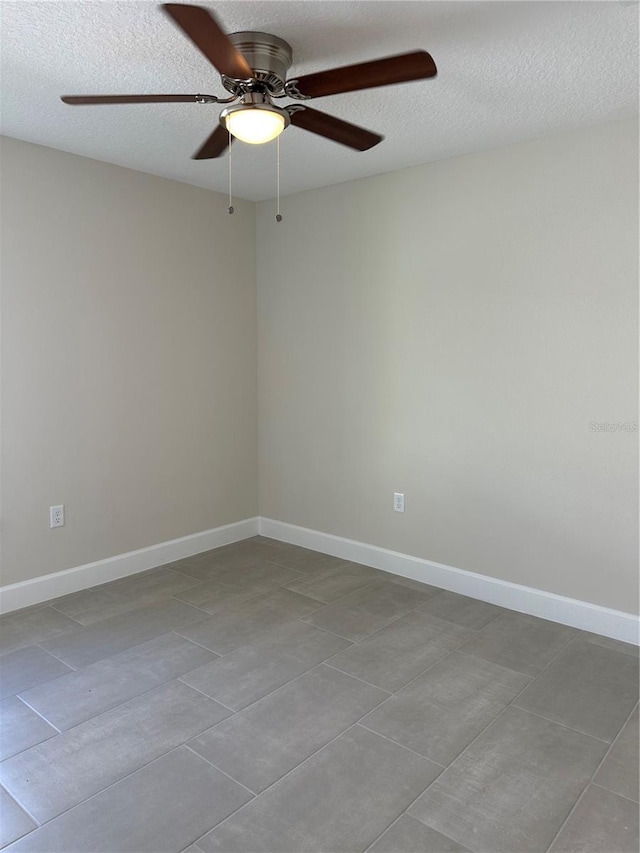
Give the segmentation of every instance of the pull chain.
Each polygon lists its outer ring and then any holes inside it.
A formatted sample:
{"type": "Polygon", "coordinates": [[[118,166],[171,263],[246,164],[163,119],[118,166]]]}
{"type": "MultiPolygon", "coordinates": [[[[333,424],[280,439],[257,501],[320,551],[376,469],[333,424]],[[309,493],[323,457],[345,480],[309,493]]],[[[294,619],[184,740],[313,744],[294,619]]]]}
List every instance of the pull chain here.
{"type": "Polygon", "coordinates": [[[282,217],[280,213],[280,135],[276,139],[276,150],[277,158],[276,156],[277,164],[276,176],[277,178],[277,205],[276,216],[275,218],[277,222],[282,222],[282,217]]]}
{"type": "Polygon", "coordinates": [[[232,147],[232,136],[230,130],[228,133],[228,175],[229,197],[229,201],[228,214],[234,214],[234,208],[232,204],[232,187],[231,183],[232,167],[232,159],[231,155],[232,147]]]}

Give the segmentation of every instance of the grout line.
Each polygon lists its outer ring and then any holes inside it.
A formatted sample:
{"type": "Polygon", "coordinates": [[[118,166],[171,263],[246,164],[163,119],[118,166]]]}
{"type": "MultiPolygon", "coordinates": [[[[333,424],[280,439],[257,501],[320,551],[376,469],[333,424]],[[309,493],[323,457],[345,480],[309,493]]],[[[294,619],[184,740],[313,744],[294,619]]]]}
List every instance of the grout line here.
{"type": "Polygon", "coordinates": [[[590,785],[608,793],[621,798],[628,802],[632,803],[634,806],[638,807],[638,802],[627,796],[615,791],[612,791],[604,786],[596,782],[594,782],[592,777],[590,785]]]}
{"type": "MultiPolygon", "coordinates": [[[[468,630],[472,632],[471,636],[461,639],[459,643],[430,664],[424,669],[396,690],[394,691],[386,691],[391,693],[391,695],[377,706],[375,710],[377,710],[387,703],[401,692],[427,673],[434,667],[443,662],[452,654],[459,651],[461,646],[467,642],[469,642],[473,639],[491,623],[489,623],[481,628],[474,631],[472,628],[467,628],[465,626],[461,626],[456,623],[448,623],[454,626],[468,630]]],[[[354,647],[367,641],[376,634],[385,630],[385,628],[389,627],[408,615],[406,612],[405,614],[377,631],[353,643],[354,647]]],[[[499,664],[494,664],[494,665],[523,676],[529,678],[529,683],[522,689],[526,689],[533,681],[533,677],[519,672],[515,670],[512,670],[499,664]]],[[[324,663],[341,672],[344,672],[337,667],[329,662],[334,658],[330,658],[324,663]]],[[[409,613],[420,613],[423,615],[427,616],[430,614],[425,614],[421,611],[414,609],[409,613]]],[[[500,617],[503,614],[498,614],[491,622],[500,617]]],[[[342,653],[345,649],[333,656],[336,657],[342,653]]],[[[476,657],[466,654],[465,654],[465,657],[476,657]]],[[[345,672],[348,676],[353,674],[345,672]]],[[[370,685],[375,687],[379,685],[370,685]]],[[[386,688],[378,688],[383,690],[386,688]]],[[[365,681],[368,685],[370,683],[365,681]]],[[[437,616],[432,618],[438,618],[437,616]]],[[[489,661],[488,663],[494,663],[489,661]]]]}
{"type": "Polygon", "coordinates": [[[356,641],[350,640],[327,629],[319,627],[312,623],[304,621],[302,618],[298,618],[297,621],[305,625],[305,626],[329,635],[338,638],[349,644],[345,648],[330,657],[335,656],[346,650],[360,641],[356,641]]]}
{"type": "MultiPolygon", "coordinates": [[[[16,698],[54,729],[58,734],[62,734],[62,729],[59,728],[19,694],[14,694],[16,698]]],[[[13,754],[18,755],[32,747],[26,747],[25,749],[13,754]]],[[[51,738],[45,738],[41,743],[51,738]]],[[[34,744],[31,746],[36,746],[39,744],[34,744]]]]}
{"type": "MultiPolygon", "coordinates": [[[[209,580],[204,580],[201,578],[197,578],[195,575],[189,574],[188,569],[190,567],[186,567],[182,568],[176,568],[172,570],[181,576],[195,581],[197,585],[210,582],[209,580]]],[[[196,588],[194,587],[196,586],[188,588],[191,589],[196,588]]]]}
{"type": "Polygon", "coordinates": [[[568,725],[559,721],[522,707],[512,702],[511,705],[517,710],[559,726],[573,732],[607,745],[607,753],[612,741],[609,741],[568,725]]]}
{"type": "Polygon", "coordinates": [[[247,786],[215,764],[203,755],[196,751],[193,747],[189,746],[189,741],[183,745],[183,746],[199,758],[211,766],[219,772],[251,794],[253,800],[258,794],[252,790],[247,786]]]}
{"type": "MultiPolygon", "coordinates": [[[[251,602],[259,597],[261,593],[248,594],[241,591],[237,591],[235,596],[229,599],[220,606],[220,608],[213,612],[208,611],[179,597],[180,593],[173,595],[172,599],[187,606],[204,613],[206,617],[211,618],[216,616],[237,604],[242,604],[251,602]]],[[[223,591],[228,592],[233,591],[233,588],[220,584],[223,591]]],[[[192,625],[199,624],[199,622],[194,622],[184,627],[189,627],[192,625]]],[[[186,593],[192,590],[185,590],[186,593]]]]}
{"type": "MultiPolygon", "coordinates": [[[[535,679],[515,670],[510,671],[529,678],[530,680],[496,716],[481,730],[447,766],[447,770],[465,753],[486,730],[504,714],[507,709],[513,706],[513,704],[526,689],[533,683],[535,679]]],[[[543,668],[538,675],[545,671],[557,658],[575,638],[572,638],[543,668]]],[[[471,655],[467,655],[467,657],[476,657],[471,655]]],[[[501,666],[499,663],[493,665],[501,666]]],[[[488,663],[494,663],[489,660],[488,663]]],[[[502,668],[508,669],[506,666],[502,668]]]]}
{"type": "MultiPolygon", "coordinates": [[[[423,796],[432,786],[436,784],[443,774],[447,772],[472,746],[486,731],[487,729],[497,721],[521,694],[525,690],[533,683],[534,679],[530,676],[520,673],[515,670],[510,671],[529,678],[529,681],[503,709],[484,727],[482,729],[458,754],[443,770],[441,774],[440,774],[422,791],[390,825],[386,827],[383,831],[374,841],[367,850],[369,850],[381,836],[385,832],[403,816],[407,815],[432,829],[434,829],[419,818],[413,815],[408,815],[409,810],[415,802],[423,796]]],[[[562,648],[543,668],[538,675],[545,671],[576,638],[577,637],[572,637],[562,648]]],[[[462,845],[464,843],[455,839],[450,839],[462,845]]],[[[485,626],[473,635],[474,637],[484,629],[485,626]]],[[[449,654],[452,654],[459,650],[455,649],[449,654]]],[[[475,657],[471,655],[465,655],[468,657],[475,657]]],[[[445,659],[443,657],[438,663],[445,659]]],[[[494,665],[501,666],[500,664],[496,664],[494,665]]],[[[469,641],[474,638],[472,636],[469,641]]],[[[502,668],[508,669],[506,666],[502,668]]],[[[426,758],[426,755],[421,757],[426,758]]],[[[421,677],[419,675],[415,678],[421,677]]],[[[489,663],[493,663],[490,660],[489,663]]],[[[499,616],[495,618],[500,618],[499,616]]],[[[448,657],[449,655],[444,656],[448,657]]],[[[380,733],[374,732],[378,734],[380,733]]]]}
{"type": "MultiPolygon", "coordinates": [[[[48,649],[44,648],[40,643],[36,643],[29,647],[33,647],[38,648],[50,655],[63,664],[68,667],[73,671],[77,671],[83,667],[77,667],[65,661],[60,657],[48,649]]],[[[61,676],[56,676],[56,679],[50,679],[48,680],[56,680],[61,676]]],[[[41,684],[48,683],[46,682],[41,682],[41,684]]],[[[48,641],[40,641],[43,642],[49,642],[48,641]]],[[[70,673],[64,673],[66,675],[70,673]]],[[[29,687],[24,689],[30,689],[29,687]]],[[[35,686],[40,686],[38,685],[32,685],[35,686]]]]}
{"type": "MultiPolygon", "coordinates": [[[[474,636],[470,638],[457,649],[466,656],[485,661],[528,677],[534,681],[575,641],[579,638],[579,629],[574,629],[577,633],[564,643],[558,652],[535,674],[527,673],[517,670],[512,667],[497,662],[477,655],[470,651],[466,651],[461,647],[475,639],[478,635],[482,633],[496,621],[505,614],[501,615],[478,631],[474,636]]],[[[516,611],[504,611],[507,613],[516,611]]]]}
{"type": "MultiPolygon", "coordinates": [[[[247,705],[236,711],[230,708],[233,714],[239,714],[254,706],[263,700],[272,697],[277,693],[295,682],[319,667],[325,664],[325,660],[314,664],[307,669],[285,683],[280,685],[273,690],[263,696],[259,697],[247,705]]],[[[203,695],[212,700],[218,702],[215,698],[203,693],[203,695]]],[[[223,720],[206,730],[208,731],[225,721],[223,720]]],[[[203,692],[199,690],[196,692],[203,692]]],[[[195,690],[198,688],[192,688],[195,690]]],[[[219,704],[224,704],[220,702],[219,704]]],[[[224,707],[229,707],[225,705],[224,707]]]]}
{"type": "Polygon", "coordinates": [[[107,785],[103,788],[80,801],[70,806],[59,813],[42,822],[37,821],[31,814],[11,792],[7,788],[6,790],[20,806],[34,821],[38,825],[35,829],[20,838],[25,838],[35,833],[37,829],[45,826],[55,821],[59,818],[95,798],[162,758],[169,754],[186,746],[186,742],[175,746],[165,752],[156,756],[149,761],[136,768],[120,778],[107,785]]]}
{"type": "Polygon", "coordinates": [[[313,758],[320,752],[331,744],[351,729],[358,723],[353,723],[315,751],[268,786],[262,791],[252,800],[240,807],[233,815],[229,815],[201,836],[199,840],[209,833],[218,828],[233,816],[238,814],[242,810],[281,782],[313,758]]]}
{"type": "MultiPolygon", "coordinates": [[[[211,654],[217,655],[216,660],[224,656],[224,655],[219,652],[217,652],[191,638],[187,637],[179,632],[188,628],[192,626],[190,624],[183,629],[179,629],[175,628],[167,633],[172,633],[184,640],[189,642],[207,651],[211,654]]],[[[193,624],[199,624],[198,622],[193,624]]],[[[211,664],[214,661],[210,661],[211,664]]]]}
{"type": "MultiPolygon", "coordinates": [[[[174,600],[178,602],[194,609],[204,614],[205,617],[210,617],[212,614],[209,613],[196,605],[190,603],[177,598],[177,594],[170,596],[170,600],[174,600]]],[[[194,623],[189,623],[190,625],[194,624],[198,624],[198,622],[192,622],[194,623]]],[[[187,592],[187,590],[184,591],[187,592]]]]}
{"type": "MultiPolygon", "coordinates": [[[[598,784],[593,781],[608,756],[621,735],[622,731],[633,715],[639,703],[636,703],[617,734],[595,769],[584,789],[570,810],[562,824],[553,838],[547,850],[549,851],[563,830],[580,803],[590,785],[592,784],[611,793],[622,796],[598,784]]],[[[637,806],[634,800],[628,800],[637,806]]]]}
{"type": "MultiPolygon", "coordinates": [[[[256,795],[256,799],[270,789],[282,781],[288,776],[303,765],[309,761],[316,755],[347,732],[359,725],[361,725],[360,720],[364,719],[368,714],[375,710],[391,698],[393,697],[391,693],[387,698],[380,703],[374,708],[367,711],[357,720],[352,723],[345,729],[341,731],[334,737],[300,762],[296,766],[292,768],[276,780],[269,785],[262,791],[256,795]]],[[[278,688],[270,694],[267,694],[268,697],[272,696],[279,691],[290,684],[291,684],[303,676],[316,669],[322,666],[328,666],[328,668],[336,670],[336,668],[329,666],[324,661],[317,664],[310,669],[278,688]]],[[[429,761],[436,766],[443,767],[440,765],[414,751],[409,748],[395,742],[385,736],[371,730],[364,726],[360,726],[363,728],[367,728],[367,730],[378,736],[390,741],[396,746],[406,749],[422,759],[429,761]]],[[[233,815],[229,815],[222,821],[214,827],[210,829],[202,836],[199,837],[202,838],[210,832],[222,825],[226,821],[233,815]]],[[[380,690],[382,689],[361,680],[356,678],[356,680],[360,681],[370,687],[376,687],[376,689],[380,690]]],[[[250,803],[247,803],[240,807],[237,811],[233,813],[235,815],[241,810],[245,808],[250,803]]],[[[251,705],[257,704],[262,699],[259,699],[251,705]]],[[[252,707],[249,705],[242,709],[243,712],[247,708],[252,707]]],[[[343,674],[355,678],[348,673],[342,673],[343,674]]],[[[267,698],[266,696],[260,698],[264,699],[267,698]]],[[[443,773],[446,768],[442,768],[443,773]]],[[[421,792],[419,796],[425,792],[421,792]]],[[[210,728],[216,728],[214,726],[210,728]]],[[[337,670],[341,672],[343,671],[337,670]]],[[[197,844],[197,840],[195,843],[197,844]]]]}
{"type": "Polygon", "coordinates": [[[321,664],[331,669],[368,686],[379,691],[387,694],[387,698],[391,698],[393,694],[389,691],[350,673],[344,671],[333,665],[326,660],[321,664]]]}
{"type": "MultiPolygon", "coordinates": [[[[68,808],[53,816],[47,820],[42,822],[38,821],[36,818],[22,803],[4,784],[1,785],[11,797],[18,805],[33,821],[36,825],[35,829],[34,829],[19,838],[25,838],[31,835],[36,832],[39,828],[48,824],[57,819],[68,812],[82,805],[92,799],[100,795],[104,792],[108,790],[146,767],[168,754],[180,748],[185,747],[195,754],[202,758],[206,761],[203,756],[201,756],[188,746],[187,748],[187,742],[183,742],[185,743],[175,745],[175,746],[159,755],[155,756],[149,761],[136,768],[103,788],[80,801],[72,805],[68,808]]],[[[110,708],[105,711],[98,714],[93,717],[87,719],[95,719],[103,713],[113,710],[126,702],[123,702],[113,708],[110,708]]],[[[207,731],[219,724],[219,723],[193,736],[190,740],[203,734],[207,731]]],[[[60,733],[62,736],[68,732],[73,730],[77,726],[75,726],[60,733]]],[[[189,687],[196,692],[201,693],[201,691],[198,691],[194,688],[181,682],[184,686],[189,687]]],[[[217,702],[217,700],[213,700],[212,697],[206,696],[206,694],[201,694],[211,701],[217,702]]],[[[247,787],[233,779],[233,781],[245,788],[247,787]]],[[[216,769],[228,776],[228,774],[216,767],[216,769]]],[[[234,714],[236,713],[226,706],[222,705],[229,710],[234,714]]],[[[19,755],[28,750],[23,750],[15,755],[19,755]]],[[[179,681],[178,677],[170,680],[173,681],[179,681]]],[[[215,826],[206,831],[210,832],[215,826]]],[[[47,739],[52,741],[55,737],[53,738],[47,739]]],[[[169,682],[164,682],[164,684],[171,683],[169,682]]],[[[165,686],[161,684],[156,686],[165,686]]],[[[218,702],[221,706],[223,703],[218,702]]],[[[145,691],[146,694],[150,691],[145,691]]],[[[229,717],[224,718],[229,720],[229,717]]],[[[132,698],[136,699],[138,696],[132,698]]],[[[23,701],[19,696],[21,702],[23,701]]],[[[86,719],[83,723],[88,721],[86,719]]],[[[248,792],[251,790],[247,788],[248,792]]],[[[149,689],[155,689],[154,687],[149,689]]],[[[130,699],[125,701],[131,701],[130,699]]],[[[219,721],[223,723],[223,720],[219,721]]],[[[235,812],[231,813],[235,815],[235,812]]],[[[171,632],[165,632],[168,633],[173,633],[171,632]]],[[[81,725],[82,723],[76,724],[81,725]]],[[[233,777],[228,777],[231,779],[233,777]]],[[[226,816],[230,817],[231,815],[226,816]]],[[[45,722],[49,722],[48,720],[45,722]]],[[[28,749],[33,747],[29,747],[28,749]]],[[[255,800],[255,794],[254,797],[255,800]]]]}
{"type": "MultiPolygon", "coordinates": [[[[409,748],[392,740],[377,732],[375,732],[367,727],[362,725],[360,721],[366,717],[370,713],[378,708],[382,704],[388,700],[383,700],[383,702],[366,712],[357,720],[352,723],[330,740],[300,762],[296,766],[292,768],[265,788],[264,790],[260,792],[256,795],[256,799],[282,781],[293,772],[301,767],[309,761],[320,752],[327,747],[332,743],[337,740],[343,735],[352,729],[358,726],[365,729],[370,732],[377,736],[389,741],[399,748],[405,749],[418,757],[424,761],[428,761],[432,764],[436,766],[441,768],[442,773],[446,768],[436,762],[431,760],[409,748]]],[[[233,815],[229,815],[223,820],[215,826],[210,829],[200,837],[200,839],[211,832],[216,829],[220,826],[233,815]]],[[[325,662],[321,662],[315,666],[311,669],[297,677],[291,681],[286,684],[292,683],[314,669],[327,664],[325,662]]],[[[232,814],[236,814],[247,806],[253,801],[250,801],[239,808],[237,811],[232,814]]],[[[371,687],[375,687],[375,685],[371,685],[367,682],[362,682],[371,687]]],[[[414,800],[406,807],[408,808],[416,801],[414,800]]],[[[422,790],[416,799],[424,793],[422,790]]],[[[284,685],[280,688],[277,689],[279,690],[288,685],[284,685]]],[[[272,696],[277,690],[272,693],[267,695],[272,696]]],[[[332,669],[335,669],[335,667],[328,667],[332,669]]],[[[355,680],[362,681],[361,679],[357,679],[355,680]]],[[[348,673],[344,673],[345,675],[349,675],[348,673]]],[[[216,765],[212,765],[218,769],[216,765]]],[[[438,778],[442,774],[438,774],[438,778]]],[[[391,699],[391,696],[387,697],[391,699]]],[[[198,847],[196,840],[196,845],[198,847]]]]}
{"type": "MultiPolygon", "coordinates": [[[[399,822],[401,818],[405,816],[407,810],[405,810],[392,821],[372,842],[364,851],[364,853],[368,853],[381,837],[399,822]]],[[[414,800],[410,805],[413,805],[414,800]]]]}
{"type": "MultiPolygon", "coordinates": [[[[368,713],[373,713],[374,710],[377,711],[397,697],[399,693],[400,693],[439,664],[442,663],[453,654],[456,650],[454,649],[449,652],[445,653],[442,657],[435,661],[404,685],[399,688],[398,690],[394,691],[374,709],[368,713]]],[[[375,732],[376,734],[380,734],[379,732],[375,732]]]]}
{"type": "Polygon", "coordinates": [[[3,782],[0,786],[14,802],[18,805],[20,809],[26,813],[29,818],[33,821],[35,825],[35,829],[34,829],[20,837],[21,838],[33,832],[42,825],[36,818],[22,803],[3,782]]]}
{"type": "MultiPolygon", "coordinates": [[[[169,628],[158,634],[153,635],[131,645],[120,649],[112,653],[80,665],[74,665],[69,663],[56,655],[47,649],[37,644],[39,648],[56,658],[68,667],[74,672],[80,672],[94,665],[114,658],[121,655],[132,652],[136,649],[170,634],[177,634],[177,630],[169,628]]],[[[102,623],[96,622],[89,626],[83,626],[89,630],[102,623]]],[[[56,680],[72,673],[64,673],[52,680],[56,680]]],[[[181,639],[183,639],[196,645],[193,641],[179,635],[181,639]]],[[[193,622],[184,628],[189,627],[198,623],[193,622]]],[[[42,685],[49,682],[41,682],[42,685]]],[[[41,685],[33,685],[34,687],[41,685]]],[[[212,651],[207,649],[210,653],[212,651]]]]}
{"type": "MultiPolygon", "coordinates": [[[[50,603],[45,606],[50,608],[59,614],[64,616],[69,619],[77,623],[77,626],[84,627],[83,623],[66,613],[54,604],[54,603],[50,603]]],[[[50,601],[54,602],[59,599],[53,599],[50,601]]],[[[74,628],[70,628],[69,631],[76,629],[74,628]]],[[[67,631],[60,633],[68,633],[67,631]]],[[[57,636],[56,634],[52,636],[57,636]]]]}
{"type": "Polygon", "coordinates": [[[364,715],[355,725],[367,730],[375,735],[384,739],[403,749],[407,750],[416,756],[433,764],[440,768],[441,772],[447,769],[447,765],[444,765],[425,755],[420,753],[408,746],[399,742],[388,736],[371,728],[361,721],[368,715],[364,715]]]}
{"type": "MultiPolygon", "coordinates": [[[[399,615],[392,617],[390,621],[368,634],[356,640],[347,637],[329,629],[324,627],[320,627],[311,622],[305,621],[309,616],[318,612],[317,610],[305,617],[300,617],[299,621],[303,621],[312,627],[317,628],[347,641],[354,645],[356,645],[372,638],[386,629],[397,623],[411,613],[419,612],[417,606],[401,613],[399,615]]],[[[324,605],[318,610],[340,603],[340,599],[339,599],[324,605]]],[[[360,589],[353,592],[360,592],[363,590],[360,589]]]]}
{"type": "MultiPolygon", "coordinates": [[[[223,707],[234,715],[239,712],[234,710],[220,701],[212,697],[195,687],[182,681],[180,676],[175,679],[171,679],[178,681],[186,687],[190,688],[195,692],[223,707]]],[[[221,720],[208,728],[204,731],[208,731],[223,722],[224,720],[221,720]]],[[[194,737],[198,737],[205,732],[202,732],[198,735],[194,735],[194,737]]],[[[224,719],[229,719],[229,717],[225,717],[224,719]]]]}
{"type": "MultiPolygon", "coordinates": [[[[263,695],[258,697],[240,708],[234,710],[228,706],[224,705],[224,707],[227,707],[235,713],[240,713],[251,707],[264,699],[272,696],[280,690],[299,679],[303,676],[308,674],[312,671],[324,665],[347,676],[352,678],[355,680],[360,681],[368,686],[389,694],[388,699],[392,695],[385,689],[352,675],[351,673],[345,672],[337,667],[333,666],[327,662],[336,656],[334,654],[330,657],[311,664],[301,672],[283,683],[278,685],[263,695]]],[[[220,704],[224,704],[217,698],[201,691],[194,687],[193,688],[207,697],[220,704]]],[[[192,670],[177,677],[177,680],[182,681],[184,676],[196,670],[192,670]]],[[[285,623],[282,625],[293,624],[294,621],[300,624],[301,620],[291,620],[291,622],[285,623]]],[[[350,648],[353,643],[349,643],[342,651],[350,648]]],[[[336,637],[338,636],[329,632],[324,632],[332,636],[336,637]]],[[[248,648],[248,646],[241,646],[237,650],[248,648]]],[[[184,683],[191,687],[193,687],[185,681],[184,683]]],[[[247,645],[255,645],[253,643],[247,645]]],[[[308,623],[301,623],[306,625],[308,623]]],[[[313,625],[308,627],[314,627],[313,625]]],[[[381,701],[386,701],[386,699],[381,701]]],[[[215,661],[210,662],[214,663],[215,661]]],[[[232,652],[228,654],[234,653],[232,652]]]]}
{"type": "Polygon", "coordinates": [[[585,795],[590,783],[587,783],[568,813],[557,832],[546,849],[547,853],[553,846],[575,811],[585,795]]]}
{"type": "MultiPolygon", "coordinates": [[[[330,630],[326,628],[320,628],[310,621],[307,621],[307,616],[303,617],[298,617],[297,621],[298,621],[306,625],[323,631],[326,633],[339,638],[353,644],[360,641],[355,641],[335,632],[330,630]]],[[[315,613],[316,611],[312,611],[315,613]]]]}
{"type": "Polygon", "coordinates": [[[625,720],[616,736],[610,744],[610,746],[593,774],[592,779],[595,777],[607,758],[620,737],[623,730],[635,712],[636,709],[640,703],[636,702],[631,711],[625,720]]]}
{"type": "MultiPolygon", "coordinates": [[[[50,720],[44,716],[34,708],[19,695],[15,694],[20,700],[57,731],[59,735],[63,736],[74,731],[77,728],[110,712],[115,711],[130,702],[140,699],[155,690],[165,687],[173,682],[180,682],[180,684],[202,695],[209,700],[215,702],[231,712],[233,714],[238,713],[224,704],[191,686],[182,681],[180,676],[175,676],[165,681],[161,682],[150,687],[139,693],[122,700],[113,706],[109,706],[86,718],[73,723],[74,724],[65,729],[60,729],[50,720]]],[[[6,759],[13,758],[50,740],[52,740],[57,736],[53,736],[24,749],[6,759]]],[[[222,720],[205,730],[206,731],[223,721],[222,720]]],[[[60,678],[63,678],[72,673],[68,673],[60,678]]],[[[227,716],[223,719],[230,719],[227,716]]],[[[47,684],[47,681],[42,684],[47,684]]]]}
{"type": "MultiPolygon", "coordinates": [[[[383,830],[372,842],[366,849],[365,853],[370,850],[373,846],[380,838],[384,834],[404,816],[406,815],[414,820],[418,820],[418,818],[408,815],[408,811],[422,796],[428,788],[436,782],[445,771],[447,768],[443,768],[436,778],[408,804],[404,810],[388,825],[383,830]]],[[[425,760],[432,761],[424,756],[418,756],[425,760]]],[[[430,762],[440,767],[443,766],[436,763],[436,762],[430,762]]],[[[418,821],[425,826],[429,826],[421,821],[418,821]]],[[[434,829],[433,827],[429,827],[427,828],[434,829]]],[[[374,734],[378,734],[375,731],[374,734]]],[[[396,742],[392,741],[390,742],[394,743],[396,742]]],[[[418,755],[420,754],[416,753],[414,754],[418,755]]],[[[450,836],[444,836],[448,838],[450,836]]]]}
{"type": "MultiPolygon", "coordinates": [[[[482,628],[472,633],[471,636],[461,639],[457,645],[445,652],[443,654],[414,676],[407,682],[394,691],[387,691],[392,693],[390,698],[398,695],[401,692],[407,688],[437,665],[445,661],[449,657],[456,652],[461,653],[460,650],[461,646],[467,642],[469,642],[479,633],[485,628],[482,628]]],[[[510,672],[529,678],[529,684],[525,685],[526,688],[534,679],[530,676],[516,671],[490,661],[486,662],[509,671],[510,672]]],[[[364,642],[374,635],[369,635],[369,636],[360,641],[357,642],[353,645],[358,645],[359,643],[364,642]]],[[[465,657],[476,657],[466,654],[465,654],[465,657]]],[[[333,657],[336,657],[343,652],[339,652],[333,657]]],[[[384,704],[389,700],[385,700],[383,704],[384,704]]],[[[421,612],[413,610],[412,612],[421,612]]],[[[460,628],[465,626],[456,626],[460,628]]],[[[449,623],[453,625],[457,623],[449,623]]],[[[466,629],[472,631],[474,629],[466,629]]],[[[334,666],[337,670],[339,668],[334,666]]]]}

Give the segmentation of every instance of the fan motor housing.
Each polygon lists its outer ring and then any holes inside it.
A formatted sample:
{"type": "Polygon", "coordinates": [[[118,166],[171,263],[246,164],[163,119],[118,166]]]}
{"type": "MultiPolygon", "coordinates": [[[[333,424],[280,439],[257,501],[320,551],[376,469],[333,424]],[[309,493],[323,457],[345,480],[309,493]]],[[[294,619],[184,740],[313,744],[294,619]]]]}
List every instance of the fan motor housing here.
{"type": "MultiPolygon", "coordinates": [[[[273,93],[278,93],[283,90],[289,69],[292,63],[292,48],[287,42],[276,36],[267,33],[250,31],[243,31],[229,34],[229,38],[238,51],[243,55],[254,72],[255,79],[262,83],[273,93]]],[[[228,86],[223,77],[223,83],[229,91],[233,91],[233,84],[230,80],[228,86]]]]}

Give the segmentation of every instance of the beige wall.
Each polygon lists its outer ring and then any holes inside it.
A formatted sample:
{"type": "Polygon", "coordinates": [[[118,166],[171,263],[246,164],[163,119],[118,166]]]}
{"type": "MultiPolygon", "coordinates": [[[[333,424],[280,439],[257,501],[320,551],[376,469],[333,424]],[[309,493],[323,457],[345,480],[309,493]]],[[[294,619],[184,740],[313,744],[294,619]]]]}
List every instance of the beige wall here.
{"type": "Polygon", "coordinates": [[[257,513],[256,331],[254,235],[254,204],[237,202],[235,216],[228,216],[224,197],[208,191],[6,138],[2,144],[3,434],[3,584],[9,584],[253,516],[257,513]],[[66,527],[49,530],[48,507],[62,502],[66,506],[66,527]]]}
{"type": "MultiPolygon", "coordinates": [[[[624,122],[304,193],[283,200],[284,223],[276,226],[272,202],[257,206],[260,386],[260,514],[626,611],[637,610],[637,432],[593,432],[591,422],[637,421],[637,128],[624,122]],[[407,493],[406,514],[392,513],[392,491],[407,493]]],[[[224,198],[214,193],[6,138],[2,144],[3,448],[3,585],[257,515],[256,313],[253,204],[239,202],[229,218],[224,198]],[[68,523],[60,531],[48,529],[48,506],[65,503],[68,523]]]]}
{"type": "Polygon", "coordinates": [[[637,432],[592,432],[590,422],[637,421],[637,369],[638,199],[636,122],[623,122],[299,194],[282,201],[283,224],[275,225],[272,202],[257,205],[259,338],[260,505],[262,515],[630,612],[637,610],[637,432]],[[392,492],[406,492],[406,514],[392,512],[392,492]]]}

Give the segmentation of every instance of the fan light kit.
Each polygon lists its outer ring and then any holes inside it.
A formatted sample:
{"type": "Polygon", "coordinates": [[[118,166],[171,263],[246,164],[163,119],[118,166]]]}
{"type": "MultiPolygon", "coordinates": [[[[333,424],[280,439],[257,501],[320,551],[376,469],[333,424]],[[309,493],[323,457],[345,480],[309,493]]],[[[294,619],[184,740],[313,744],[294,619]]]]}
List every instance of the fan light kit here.
{"type": "Polygon", "coordinates": [[[290,117],[287,111],[273,105],[266,95],[249,94],[244,96],[241,104],[224,108],[220,115],[220,120],[229,132],[237,139],[252,144],[261,144],[274,140],[290,123],[290,117]]]}
{"type": "Polygon", "coordinates": [[[204,55],[219,73],[221,83],[230,97],[196,94],[63,96],[61,100],[70,105],[158,103],[234,104],[223,109],[216,127],[192,158],[198,160],[215,159],[225,152],[234,138],[252,144],[263,144],[277,138],[290,125],[306,130],[359,151],[366,151],[382,141],[381,135],[309,107],[303,102],[315,98],[435,77],[438,71],[431,56],[423,50],[286,79],[294,57],[290,45],[279,37],[266,33],[251,31],[226,34],[214,16],[204,7],[168,3],[160,7],[204,55]],[[274,104],[273,99],[288,98],[298,102],[281,107],[274,104]]]}

